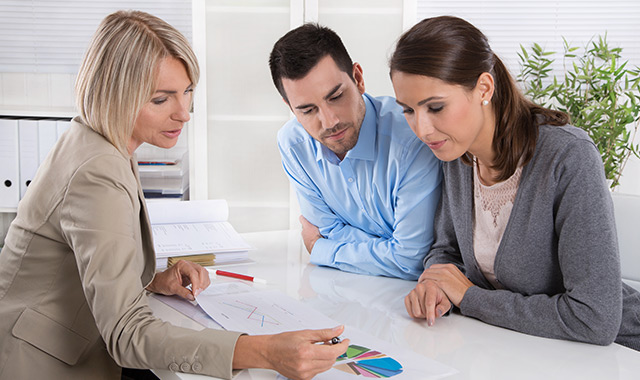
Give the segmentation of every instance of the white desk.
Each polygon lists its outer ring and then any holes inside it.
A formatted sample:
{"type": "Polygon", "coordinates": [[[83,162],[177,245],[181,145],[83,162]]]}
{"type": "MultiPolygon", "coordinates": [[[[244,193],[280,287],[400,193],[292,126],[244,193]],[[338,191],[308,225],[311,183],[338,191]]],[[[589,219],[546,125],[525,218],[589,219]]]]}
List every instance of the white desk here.
{"type": "MultiPolygon", "coordinates": [[[[638,379],[640,375],[640,352],[615,344],[605,347],[573,342],[540,338],[489,325],[474,319],[455,314],[437,320],[434,326],[428,327],[425,321],[416,321],[407,316],[403,298],[414,287],[415,282],[389,278],[357,275],[311,265],[300,239],[299,231],[277,231],[271,232],[243,234],[244,238],[257,249],[249,254],[256,263],[236,266],[229,269],[266,279],[269,283],[265,288],[278,289],[307,304],[337,321],[360,329],[388,342],[407,347],[420,354],[455,368],[461,372],[448,379],[498,380],[503,379],[576,379],[585,380],[638,379]]],[[[202,326],[152,297],[151,305],[157,316],[176,325],[198,329],[202,326]]],[[[240,373],[235,379],[242,380],[276,379],[276,372],[264,370],[248,370],[240,373]]],[[[161,379],[211,379],[210,377],[159,370],[153,370],[161,379]]]]}

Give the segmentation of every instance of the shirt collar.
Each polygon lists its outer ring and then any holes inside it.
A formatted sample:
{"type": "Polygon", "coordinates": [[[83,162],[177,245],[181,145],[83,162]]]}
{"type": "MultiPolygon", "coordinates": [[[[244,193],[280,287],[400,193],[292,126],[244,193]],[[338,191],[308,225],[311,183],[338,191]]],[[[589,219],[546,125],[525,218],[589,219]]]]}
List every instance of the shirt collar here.
{"type": "MultiPolygon", "coordinates": [[[[345,159],[359,159],[372,161],[374,159],[376,134],[377,114],[374,106],[370,100],[368,94],[362,95],[366,109],[364,118],[360,129],[357,143],[351,150],[347,152],[345,159]]],[[[320,147],[316,151],[316,161],[324,160],[336,165],[341,162],[335,154],[335,153],[316,140],[315,143],[320,147]]]]}

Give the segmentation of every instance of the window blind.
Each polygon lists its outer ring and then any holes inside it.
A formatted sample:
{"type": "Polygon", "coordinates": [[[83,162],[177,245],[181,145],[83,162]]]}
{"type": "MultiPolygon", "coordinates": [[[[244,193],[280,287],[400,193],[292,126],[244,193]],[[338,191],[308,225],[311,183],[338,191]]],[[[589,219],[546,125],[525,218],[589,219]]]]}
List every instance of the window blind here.
{"type": "Polygon", "coordinates": [[[53,0],[0,0],[0,72],[37,73],[76,73],[89,41],[103,17],[119,9],[133,9],[148,12],[163,19],[178,29],[191,41],[192,27],[191,0],[78,1],[74,0],[57,1],[53,0]]]}
{"type": "MultiPolygon", "coordinates": [[[[554,1],[544,0],[531,1],[515,0],[478,0],[474,1],[460,0],[439,1],[429,0],[418,0],[418,19],[442,15],[452,15],[466,19],[481,30],[489,39],[490,44],[495,53],[504,61],[514,76],[520,71],[518,54],[521,44],[528,49],[535,41],[548,51],[563,52],[563,36],[573,46],[583,48],[594,36],[603,35],[606,31],[610,47],[623,47],[622,58],[629,61],[630,68],[640,64],[640,0],[558,0],[554,1]]],[[[562,70],[561,53],[556,58],[554,70],[562,70]]]]}

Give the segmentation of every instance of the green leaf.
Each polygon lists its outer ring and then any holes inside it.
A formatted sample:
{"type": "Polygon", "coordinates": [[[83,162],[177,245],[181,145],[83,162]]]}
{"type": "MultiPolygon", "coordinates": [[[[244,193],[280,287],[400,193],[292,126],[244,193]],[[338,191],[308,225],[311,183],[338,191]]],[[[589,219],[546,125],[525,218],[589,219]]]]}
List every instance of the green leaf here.
{"type": "Polygon", "coordinates": [[[554,72],[552,64],[555,60],[555,52],[547,51],[539,44],[535,43],[528,49],[521,45],[518,54],[521,64],[517,79],[521,83],[526,95],[536,103],[565,112],[570,116],[573,124],[587,131],[601,153],[603,164],[607,178],[611,179],[615,186],[628,156],[632,154],[640,157],[640,144],[633,144],[629,142],[633,135],[629,130],[637,131],[640,123],[640,67],[636,66],[630,68],[627,61],[622,58],[622,47],[610,46],[606,34],[594,36],[581,47],[573,47],[563,36],[563,59],[564,73],[554,72]]]}

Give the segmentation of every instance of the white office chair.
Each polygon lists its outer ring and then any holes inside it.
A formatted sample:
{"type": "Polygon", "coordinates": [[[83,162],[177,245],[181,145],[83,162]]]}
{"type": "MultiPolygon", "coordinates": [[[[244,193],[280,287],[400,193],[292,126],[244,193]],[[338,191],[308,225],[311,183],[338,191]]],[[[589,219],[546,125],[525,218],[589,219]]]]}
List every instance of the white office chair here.
{"type": "Polygon", "coordinates": [[[614,193],[613,192],[612,196],[614,206],[617,231],[619,243],[622,277],[625,281],[636,289],[640,290],[640,196],[625,194],[614,193]]]}

